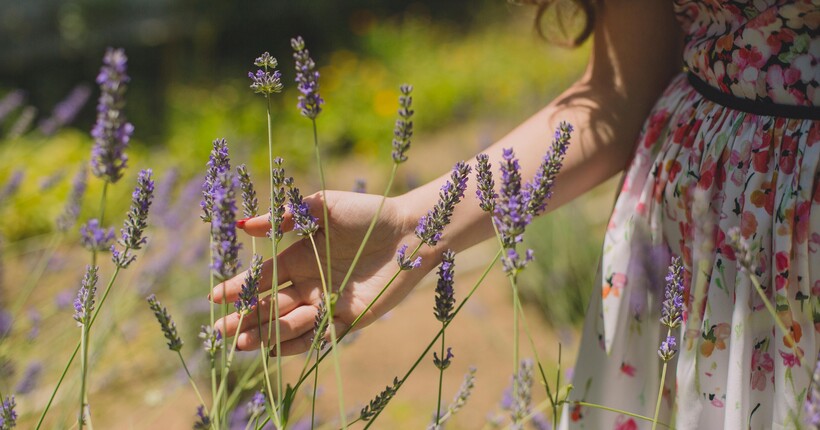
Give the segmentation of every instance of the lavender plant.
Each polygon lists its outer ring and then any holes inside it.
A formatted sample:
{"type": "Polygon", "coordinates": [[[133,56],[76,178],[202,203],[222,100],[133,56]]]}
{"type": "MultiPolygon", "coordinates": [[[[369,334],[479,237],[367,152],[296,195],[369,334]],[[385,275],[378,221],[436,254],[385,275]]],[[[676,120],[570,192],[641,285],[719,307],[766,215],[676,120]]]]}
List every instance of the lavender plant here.
{"type": "Polygon", "coordinates": [[[16,427],[17,413],[15,409],[16,408],[16,404],[14,396],[10,396],[5,398],[2,402],[2,410],[0,410],[0,430],[8,430],[12,429],[16,427]]]}
{"type": "Polygon", "coordinates": [[[665,383],[666,373],[668,363],[674,356],[677,352],[676,348],[676,338],[672,335],[672,331],[678,328],[681,324],[683,312],[683,297],[684,293],[683,276],[683,268],[679,257],[675,257],[670,265],[669,272],[666,278],[667,283],[665,291],[665,298],[662,305],[662,315],[660,319],[661,324],[667,327],[667,334],[658,351],[659,356],[663,362],[660,385],[653,420],[652,430],[656,428],[665,383]]]}
{"type": "Polygon", "coordinates": [[[435,292],[435,299],[434,314],[437,320],[442,323],[441,348],[441,357],[434,352],[433,359],[434,364],[439,370],[439,378],[436,416],[435,425],[440,425],[441,409],[441,401],[444,370],[449,367],[453,356],[451,348],[447,348],[445,355],[445,334],[446,324],[450,322],[452,318],[452,311],[455,304],[453,282],[455,253],[447,249],[442,256],[442,262],[439,267],[438,274],[438,279],[435,292]]]}

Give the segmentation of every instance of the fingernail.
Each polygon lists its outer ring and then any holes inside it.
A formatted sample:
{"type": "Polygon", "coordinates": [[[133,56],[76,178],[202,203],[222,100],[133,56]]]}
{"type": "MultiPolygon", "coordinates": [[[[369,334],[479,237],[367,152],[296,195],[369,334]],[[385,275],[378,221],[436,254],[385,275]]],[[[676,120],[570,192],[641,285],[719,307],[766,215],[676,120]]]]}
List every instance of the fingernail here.
{"type": "Polygon", "coordinates": [[[238,344],[236,346],[236,350],[238,351],[242,351],[242,350],[238,344]]]}
{"type": "Polygon", "coordinates": [[[208,301],[211,301],[211,294],[209,293],[207,297],[208,301]]]}
{"type": "Polygon", "coordinates": [[[242,229],[244,229],[245,223],[251,218],[245,218],[236,221],[236,227],[242,229]]]}

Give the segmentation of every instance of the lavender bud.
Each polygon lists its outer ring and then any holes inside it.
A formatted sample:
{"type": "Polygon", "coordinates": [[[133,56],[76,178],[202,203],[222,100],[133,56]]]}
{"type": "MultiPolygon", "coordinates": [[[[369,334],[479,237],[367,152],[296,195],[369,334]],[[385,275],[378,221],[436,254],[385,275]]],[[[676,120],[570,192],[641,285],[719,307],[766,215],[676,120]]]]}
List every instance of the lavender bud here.
{"type": "Polygon", "coordinates": [[[438,279],[435,291],[435,301],[434,314],[437,320],[447,324],[452,318],[452,314],[455,301],[454,296],[454,261],[455,253],[450,250],[443,252],[442,262],[439,266],[438,273],[438,279]]]}
{"type": "Polygon", "coordinates": [[[97,219],[92,219],[80,227],[80,236],[81,245],[85,248],[92,251],[104,251],[109,249],[115,238],[114,228],[107,229],[101,228],[97,219]]]}
{"type": "Polygon", "coordinates": [[[223,340],[221,332],[213,327],[203,325],[198,336],[203,342],[203,348],[209,355],[213,359],[223,346],[223,340]]]}
{"type": "Polygon", "coordinates": [[[287,198],[286,189],[290,187],[293,179],[285,177],[285,171],[282,166],[283,162],[282,158],[278,157],[273,160],[274,166],[271,173],[272,177],[273,190],[272,194],[273,206],[270,211],[269,218],[272,234],[269,231],[268,236],[273,238],[277,241],[281,240],[283,236],[283,232],[281,228],[284,219],[285,205],[287,198]]]}
{"type": "Polygon", "coordinates": [[[288,191],[289,201],[289,208],[290,208],[294,223],[294,231],[301,236],[310,236],[318,230],[317,218],[313,217],[310,213],[310,209],[308,204],[304,202],[298,188],[292,188],[288,191]]]}
{"type": "Polygon", "coordinates": [[[521,421],[529,414],[531,399],[531,390],[533,371],[533,364],[532,360],[522,360],[518,371],[515,377],[516,382],[515,386],[516,388],[513,394],[513,402],[511,412],[512,428],[522,428],[521,421]]]}
{"type": "Polygon", "coordinates": [[[81,167],[74,177],[71,190],[62,212],[58,217],[56,221],[57,229],[64,233],[66,232],[75,224],[80,212],[82,198],[86,191],[87,171],[86,167],[81,167]]]}
{"type": "Polygon", "coordinates": [[[416,235],[422,242],[432,246],[436,245],[441,238],[444,227],[449,224],[454,208],[462,199],[466,188],[468,175],[470,171],[470,166],[463,162],[458,162],[454,167],[449,180],[442,186],[439,196],[439,200],[434,207],[426,215],[421,217],[415,231],[416,235]]]}
{"type": "Polygon", "coordinates": [[[258,57],[254,60],[254,64],[258,67],[262,67],[272,69],[277,68],[278,62],[276,58],[271,56],[268,52],[264,52],[258,57]]]}
{"type": "Polygon", "coordinates": [[[409,270],[420,267],[422,259],[421,256],[417,256],[412,262],[406,255],[406,253],[408,246],[404,243],[397,252],[397,257],[396,259],[401,270],[409,270]]]}
{"type": "Polygon", "coordinates": [[[327,315],[327,310],[324,293],[322,293],[320,299],[317,314],[314,320],[313,339],[311,344],[314,345],[316,350],[321,351],[327,346],[327,341],[323,338],[327,330],[327,323],[324,328],[322,325],[327,315]]]}
{"type": "Polygon", "coordinates": [[[230,161],[227,143],[224,137],[213,141],[206,172],[205,180],[202,186],[203,199],[200,204],[203,211],[201,218],[204,222],[212,222],[213,210],[213,189],[217,181],[218,176],[230,170],[230,161]]]}
{"type": "Polygon", "coordinates": [[[246,408],[247,413],[249,416],[248,420],[253,420],[254,418],[259,417],[263,414],[265,410],[265,406],[266,398],[264,393],[260,391],[255,392],[250,401],[247,403],[246,408]]]}
{"type": "Polygon", "coordinates": [[[434,358],[433,360],[434,364],[438,369],[443,370],[447,369],[451,365],[451,360],[454,356],[451,351],[452,348],[448,347],[445,357],[439,358],[436,352],[433,353],[434,358]]]}
{"type": "Polygon", "coordinates": [[[10,430],[16,426],[17,414],[15,410],[16,404],[14,396],[8,396],[2,403],[2,411],[0,411],[0,429],[5,430],[10,430]]]}
{"type": "Polygon", "coordinates": [[[283,85],[281,82],[281,73],[275,69],[272,73],[262,69],[258,69],[255,73],[251,72],[248,72],[248,76],[252,82],[250,86],[254,93],[261,94],[268,96],[275,93],[279,93],[283,90],[283,85]]]}
{"type": "Polygon", "coordinates": [[[502,266],[505,273],[510,276],[517,276],[534,257],[533,250],[529,249],[526,252],[523,258],[520,256],[514,248],[508,248],[506,256],[502,257],[502,266]]]}
{"type": "Polygon", "coordinates": [[[526,212],[529,196],[522,192],[521,183],[520,166],[511,149],[503,149],[503,161],[500,168],[501,172],[501,183],[500,192],[495,204],[493,215],[493,221],[501,237],[501,241],[505,249],[513,248],[517,243],[521,241],[526,227],[532,219],[532,215],[526,212]]]}
{"type": "Polygon", "coordinates": [[[298,107],[301,111],[302,115],[310,119],[315,119],[321,111],[321,105],[325,102],[318,93],[319,87],[318,81],[319,77],[319,73],[315,68],[315,64],[310,55],[301,36],[291,39],[291,45],[294,51],[293,55],[295,62],[297,88],[301,94],[298,100],[298,107]]]}
{"type": "Polygon", "coordinates": [[[399,98],[399,106],[398,113],[399,117],[396,121],[394,129],[393,150],[392,155],[394,163],[401,163],[407,160],[405,153],[409,149],[413,132],[413,123],[411,119],[414,112],[412,109],[412,98],[411,94],[413,87],[407,84],[402,84],[400,90],[402,95],[399,98]]]}
{"type": "Polygon", "coordinates": [[[684,287],[683,282],[683,268],[679,257],[674,257],[670,266],[668,274],[666,278],[667,283],[665,291],[665,299],[662,304],[662,315],[660,319],[661,323],[671,329],[674,329],[680,326],[682,320],[684,287]]]}
{"type": "Polygon", "coordinates": [[[258,288],[261,277],[262,265],[262,257],[255,254],[252,256],[250,269],[247,272],[239,294],[239,298],[235,303],[236,310],[241,314],[247,315],[258,303],[258,288]]]}
{"type": "Polygon", "coordinates": [[[743,238],[739,227],[731,227],[727,233],[728,244],[731,246],[735,253],[737,263],[740,267],[740,270],[750,274],[755,273],[756,267],[754,260],[754,253],[752,252],[751,245],[747,239],[743,238]]]}
{"type": "Polygon", "coordinates": [[[573,128],[569,123],[562,121],[559,125],[555,132],[555,137],[550,150],[544,158],[534,178],[525,185],[525,194],[529,196],[527,204],[526,212],[531,215],[536,216],[542,213],[546,207],[546,202],[552,197],[552,188],[556,177],[562,166],[563,160],[570,142],[570,138],[573,128]]]}
{"type": "Polygon", "coordinates": [[[183,345],[183,341],[180,338],[177,332],[176,326],[166,308],[161,306],[161,303],[158,302],[155,295],[151,294],[146,300],[160,325],[164,335],[168,342],[169,349],[173,351],[180,351],[183,345]]]}
{"type": "Polygon", "coordinates": [[[154,189],[154,183],[152,179],[152,169],[141,170],[138,177],[137,184],[132,194],[132,203],[128,212],[124,226],[121,230],[121,237],[117,242],[125,248],[121,253],[112,246],[112,260],[119,268],[127,268],[137,257],[130,251],[139,250],[148,241],[144,234],[147,225],[147,219],[152,201],[154,189]]]}
{"type": "Polygon", "coordinates": [[[197,407],[197,419],[193,426],[193,430],[207,430],[211,429],[211,420],[209,416],[205,412],[204,407],[205,406],[201,405],[197,407]]]}
{"type": "Polygon", "coordinates": [[[493,212],[495,205],[495,201],[498,196],[494,189],[495,185],[491,170],[491,164],[489,161],[489,156],[485,154],[480,154],[476,157],[477,163],[476,171],[477,185],[477,189],[476,194],[479,200],[479,205],[481,209],[487,212],[493,212]]]}
{"type": "Polygon", "coordinates": [[[25,172],[21,169],[18,169],[13,172],[11,176],[5,185],[0,191],[0,205],[6,203],[18,192],[23,180],[25,172]]]}
{"type": "Polygon", "coordinates": [[[255,189],[251,180],[245,164],[243,164],[237,167],[237,173],[240,186],[242,192],[243,206],[243,214],[245,218],[255,217],[258,212],[258,202],[255,189]]]}
{"type": "Polygon", "coordinates": [[[94,310],[96,290],[98,266],[86,266],[86,272],[81,282],[81,286],[74,301],[74,320],[78,322],[78,326],[86,325],[90,323],[91,315],[94,310]]]}
{"type": "Polygon", "coordinates": [[[363,421],[368,421],[381,412],[387,405],[398,390],[401,384],[398,378],[394,378],[392,385],[387,387],[372,400],[370,401],[369,405],[365,406],[360,412],[360,419],[363,421]]]}
{"type": "Polygon", "coordinates": [[[676,347],[676,338],[673,336],[668,336],[661,344],[658,350],[658,354],[663,361],[666,362],[670,361],[675,355],[677,351],[676,347]]]}
{"type": "Polygon", "coordinates": [[[97,120],[91,132],[94,142],[91,155],[91,163],[93,175],[112,183],[117,182],[122,176],[122,172],[127,163],[127,157],[124,152],[134,131],[133,125],[127,122],[122,110],[125,105],[125,93],[130,77],[126,74],[127,66],[127,58],[123,50],[108,48],[103,59],[103,64],[96,80],[100,86],[101,92],[97,107],[97,120]]]}
{"type": "Polygon", "coordinates": [[[434,421],[428,428],[428,430],[436,430],[444,428],[445,422],[453,416],[466,405],[466,403],[470,396],[475,384],[475,377],[476,367],[470,367],[459,389],[450,405],[448,406],[447,411],[440,419],[437,428],[434,421]]]}
{"type": "Polygon", "coordinates": [[[239,268],[238,254],[241,247],[237,242],[236,229],[235,178],[230,171],[218,175],[212,191],[213,195],[213,216],[211,227],[213,261],[211,268],[218,281],[223,282],[233,277],[239,268]]]}

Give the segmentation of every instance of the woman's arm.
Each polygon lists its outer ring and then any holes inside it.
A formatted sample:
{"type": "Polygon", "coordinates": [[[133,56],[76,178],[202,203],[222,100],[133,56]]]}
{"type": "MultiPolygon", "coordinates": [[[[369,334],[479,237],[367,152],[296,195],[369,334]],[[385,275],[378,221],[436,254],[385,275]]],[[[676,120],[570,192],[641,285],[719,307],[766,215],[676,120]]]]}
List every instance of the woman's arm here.
{"type": "MultiPolygon", "coordinates": [[[[673,76],[681,70],[682,36],[669,1],[645,0],[603,0],[599,4],[590,63],[583,76],[553,101],[486,150],[496,171],[503,148],[513,148],[519,159],[524,180],[532,177],[549,147],[556,127],[561,120],[571,123],[576,128],[562,169],[555,182],[554,195],[548,207],[555,208],[571,200],[623,170],[631,158],[641,127],[651,108],[673,76]]],[[[478,206],[475,180],[472,176],[463,202],[456,209],[452,222],[446,229],[443,239],[436,247],[425,251],[429,264],[434,265],[439,261],[438,257],[444,249],[463,250],[494,235],[489,218],[478,206]]],[[[437,201],[439,188],[448,178],[444,176],[397,198],[399,207],[404,209],[407,228],[414,228],[418,220],[437,201]]]]}

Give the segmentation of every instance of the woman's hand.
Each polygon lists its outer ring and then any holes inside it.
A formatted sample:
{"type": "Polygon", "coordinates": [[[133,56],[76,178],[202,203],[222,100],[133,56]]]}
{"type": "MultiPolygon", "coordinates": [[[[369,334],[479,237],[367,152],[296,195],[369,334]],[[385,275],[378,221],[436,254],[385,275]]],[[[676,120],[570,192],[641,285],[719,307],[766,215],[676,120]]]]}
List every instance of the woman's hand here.
{"type": "MultiPolygon", "coordinates": [[[[395,198],[388,198],[359,260],[335,306],[334,324],[337,335],[345,330],[376,296],[399,269],[396,259],[396,251],[403,244],[408,244],[408,255],[420,241],[413,235],[417,220],[409,217],[395,198]]],[[[322,298],[322,285],[313,245],[308,237],[304,237],[279,253],[277,260],[279,286],[289,281],[293,284],[281,289],[278,296],[282,355],[294,355],[308,350],[312,342],[315,320],[322,298]]],[[[349,268],[381,200],[381,196],[335,191],[326,191],[331,243],[331,256],[333,291],[337,291],[349,268]]],[[[240,350],[251,350],[261,347],[260,335],[267,339],[272,296],[260,301],[255,310],[244,317],[239,328],[239,314],[233,313],[215,323],[215,327],[229,337],[238,334],[237,345],[240,350]],[[262,325],[257,323],[257,311],[262,325]]],[[[436,258],[423,258],[421,267],[400,273],[387,290],[356,325],[356,329],[366,326],[398,304],[437,262],[436,258]]],[[[326,271],[324,223],[322,216],[322,193],[317,193],[305,198],[320,227],[314,238],[322,269],[326,271]]],[[[211,296],[216,303],[223,303],[223,286],[229,303],[233,303],[238,297],[245,274],[241,274],[215,287],[211,296]]],[[[265,237],[270,228],[267,214],[246,221],[242,229],[252,236],[265,237]]],[[[266,260],[263,265],[260,292],[270,290],[273,269],[272,260],[266,260]]],[[[293,228],[293,222],[288,211],[282,226],[285,232],[293,228]]],[[[271,246],[265,239],[263,246],[271,246]]]]}

